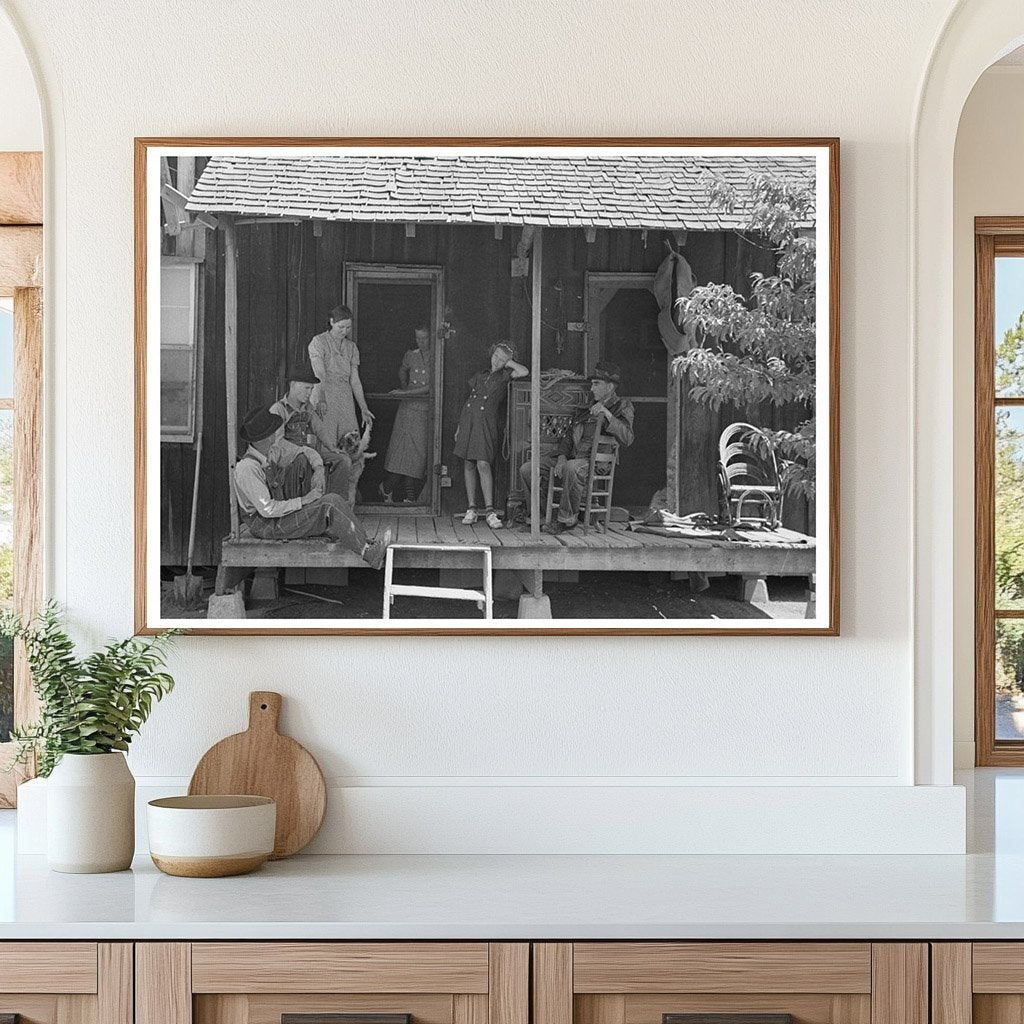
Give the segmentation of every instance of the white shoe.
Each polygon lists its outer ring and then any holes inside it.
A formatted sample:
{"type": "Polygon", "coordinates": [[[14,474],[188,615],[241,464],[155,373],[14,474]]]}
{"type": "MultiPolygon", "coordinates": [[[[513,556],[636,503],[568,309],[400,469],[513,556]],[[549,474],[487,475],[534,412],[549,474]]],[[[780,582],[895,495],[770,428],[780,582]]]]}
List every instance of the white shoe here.
{"type": "Polygon", "coordinates": [[[467,525],[471,525],[478,521],[478,514],[475,508],[469,508],[464,515],[462,519],[462,524],[467,525]]]}
{"type": "Polygon", "coordinates": [[[503,527],[503,523],[496,512],[492,511],[486,517],[486,524],[492,529],[498,529],[503,527]]]}

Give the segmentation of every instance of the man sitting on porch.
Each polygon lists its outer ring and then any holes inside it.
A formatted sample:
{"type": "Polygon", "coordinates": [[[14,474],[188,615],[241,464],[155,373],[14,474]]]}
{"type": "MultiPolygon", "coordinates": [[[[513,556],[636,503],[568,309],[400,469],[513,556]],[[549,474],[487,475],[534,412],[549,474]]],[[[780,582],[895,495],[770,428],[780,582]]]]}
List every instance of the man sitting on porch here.
{"type": "Polygon", "coordinates": [[[255,538],[275,540],[328,536],[355,553],[374,569],[381,569],[391,537],[390,529],[378,540],[371,542],[348,502],[338,494],[325,492],[323,462],[312,448],[302,446],[297,452],[287,451],[288,459],[286,466],[279,461],[283,443],[277,438],[284,423],[282,417],[262,407],[248,414],[240,432],[249,447],[234,468],[235,489],[241,515],[255,538]]]}
{"type": "MultiPolygon", "coordinates": [[[[563,481],[560,504],[556,520],[541,527],[545,532],[557,534],[574,527],[577,523],[582,500],[586,492],[591,452],[597,432],[614,437],[622,447],[628,447],[634,440],[634,408],[632,402],[616,394],[621,377],[617,364],[602,361],[597,363],[591,378],[591,390],[594,400],[593,404],[576,412],[557,449],[541,457],[540,464],[541,495],[546,495],[550,473],[563,481]]],[[[528,509],[532,508],[530,497],[532,466],[531,459],[521,466],[520,475],[525,484],[528,509]]]]}
{"type": "MultiPolygon", "coordinates": [[[[339,494],[352,505],[356,503],[357,486],[367,458],[373,457],[373,453],[365,453],[365,446],[353,456],[331,445],[326,427],[311,405],[311,394],[318,380],[310,368],[299,367],[288,370],[285,395],[270,407],[270,411],[283,419],[283,427],[278,431],[277,442],[283,440],[298,448],[305,447],[311,448],[322,458],[327,476],[326,489],[329,493],[339,494]]],[[[289,462],[289,453],[294,454],[287,446],[279,445],[281,464],[289,462]]]]}

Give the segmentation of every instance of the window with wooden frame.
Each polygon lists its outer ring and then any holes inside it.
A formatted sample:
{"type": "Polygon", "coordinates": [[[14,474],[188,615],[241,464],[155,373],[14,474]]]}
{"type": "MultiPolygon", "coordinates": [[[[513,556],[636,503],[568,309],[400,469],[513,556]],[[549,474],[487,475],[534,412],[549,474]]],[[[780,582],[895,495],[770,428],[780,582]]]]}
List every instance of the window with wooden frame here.
{"type": "Polygon", "coordinates": [[[198,400],[200,395],[198,366],[199,346],[198,315],[201,280],[201,264],[194,259],[169,256],[161,256],[160,304],[161,324],[161,408],[161,442],[192,443],[195,439],[198,400]]]}
{"type": "Polygon", "coordinates": [[[975,220],[976,252],[975,370],[976,386],[975,461],[976,489],[976,588],[975,597],[976,689],[976,763],[981,766],[1024,765],[1024,217],[982,217],[975,220]]]}
{"type": "MultiPolygon", "coordinates": [[[[40,153],[0,153],[0,606],[12,607],[24,618],[37,613],[42,599],[42,272],[42,157],[40,153]]],[[[23,649],[0,646],[0,765],[7,766],[14,753],[9,730],[34,719],[37,709],[23,649]]],[[[28,773],[0,771],[0,806],[14,806],[17,783],[28,773]]]]}

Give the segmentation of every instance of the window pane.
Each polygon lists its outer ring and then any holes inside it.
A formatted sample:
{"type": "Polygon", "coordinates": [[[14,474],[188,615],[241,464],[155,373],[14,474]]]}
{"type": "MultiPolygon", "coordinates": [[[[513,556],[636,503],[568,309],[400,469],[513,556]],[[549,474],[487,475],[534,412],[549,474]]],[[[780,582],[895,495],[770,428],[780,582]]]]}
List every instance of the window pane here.
{"type": "Polygon", "coordinates": [[[166,263],[161,266],[161,334],[161,426],[164,440],[192,440],[194,416],[193,411],[195,388],[196,264],[166,263]]]}
{"type": "Polygon", "coordinates": [[[997,397],[1024,397],[1024,257],[998,257],[995,261],[995,387],[997,397]]]}
{"type": "Polygon", "coordinates": [[[189,349],[165,349],[161,349],[161,426],[165,428],[191,430],[191,407],[193,387],[192,372],[193,352],[189,349]]]}
{"type": "Polygon", "coordinates": [[[996,740],[1024,740],[1024,624],[1018,620],[996,620],[996,712],[996,740]]]}
{"type": "MultiPolygon", "coordinates": [[[[13,596],[13,502],[14,492],[13,455],[13,411],[0,409],[0,606],[10,607],[13,596]]],[[[7,741],[13,722],[13,643],[0,638],[0,742],[7,741]]]]}
{"type": "Polygon", "coordinates": [[[0,304],[0,397],[13,397],[13,311],[0,304]]]}
{"type": "Polygon", "coordinates": [[[996,409],[995,439],[995,605],[997,609],[1007,610],[1024,608],[1024,408],[1013,407],[996,409]]]}

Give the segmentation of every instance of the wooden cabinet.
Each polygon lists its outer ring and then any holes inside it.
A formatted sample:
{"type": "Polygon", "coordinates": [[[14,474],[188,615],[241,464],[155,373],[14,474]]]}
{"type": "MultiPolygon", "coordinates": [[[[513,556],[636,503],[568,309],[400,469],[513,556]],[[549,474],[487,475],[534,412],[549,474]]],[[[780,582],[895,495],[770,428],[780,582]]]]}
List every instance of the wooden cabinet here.
{"type": "Polygon", "coordinates": [[[214,942],[210,943],[139,943],[136,950],[137,1024],[283,1024],[390,1024],[419,1024],[529,1024],[529,946],[524,943],[445,942],[362,943],[260,942],[214,942]]]}
{"type": "Polygon", "coordinates": [[[533,1024],[790,1024],[928,1024],[928,947],[922,943],[636,942],[540,943],[533,946],[533,1024]]]}
{"type": "Polygon", "coordinates": [[[74,942],[0,942],[0,1016],[18,1014],[22,1024],[1019,1024],[1024,1018],[1024,943],[720,942],[220,942],[108,943],[74,942]]]}
{"type": "Polygon", "coordinates": [[[61,942],[0,942],[0,1018],[12,1017],[24,1024],[132,1024],[132,943],[61,942]]]}
{"type": "Polygon", "coordinates": [[[933,1024],[1010,1024],[1024,1020],[1024,942],[979,942],[975,943],[932,943],[933,1024]]]}
{"type": "MultiPolygon", "coordinates": [[[[554,449],[570,426],[574,413],[579,409],[590,406],[593,402],[588,379],[568,379],[542,386],[541,397],[540,448],[543,456],[554,449]]],[[[524,504],[526,499],[525,489],[518,470],[530,456],[530,440],[531,383],[528,377],[511,381],[508,409],[508,460],[507,505],[524,504]]]]}

